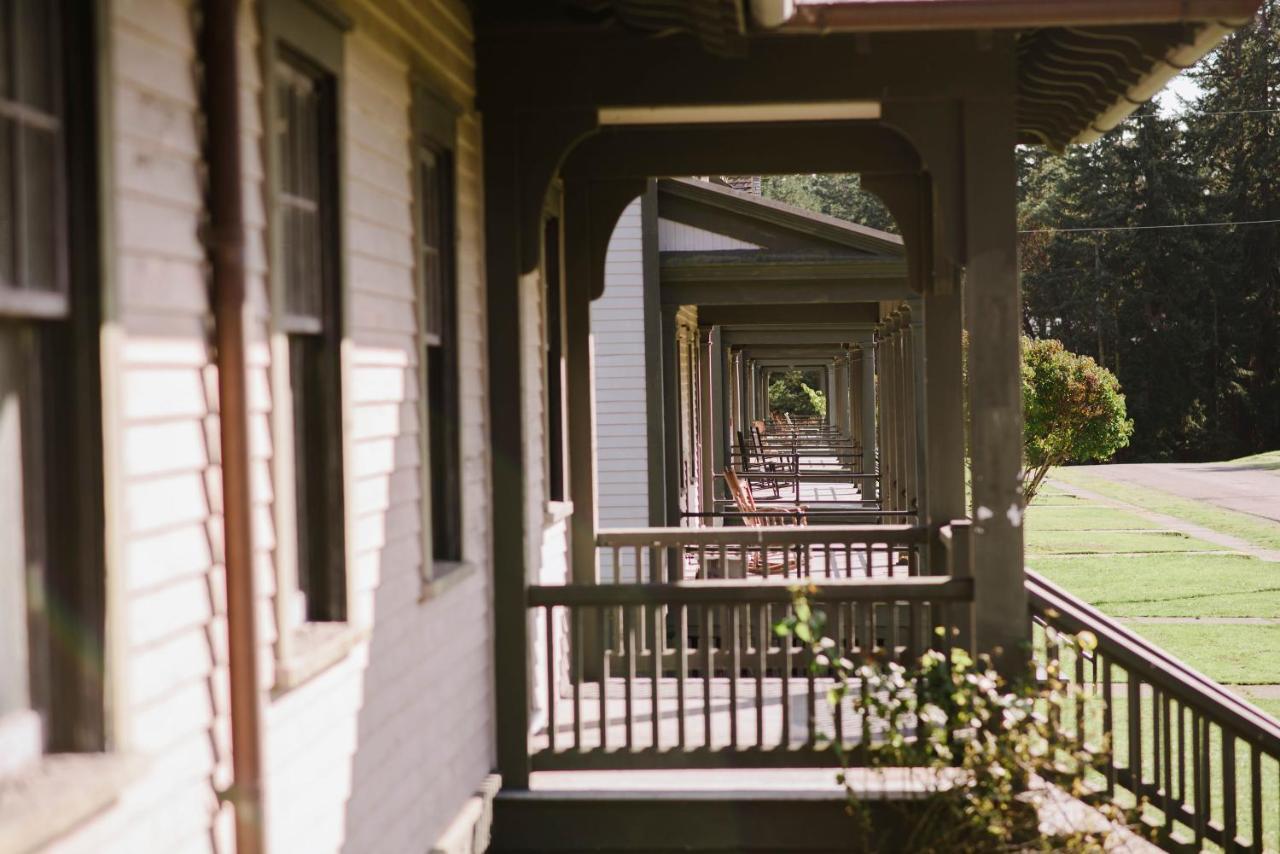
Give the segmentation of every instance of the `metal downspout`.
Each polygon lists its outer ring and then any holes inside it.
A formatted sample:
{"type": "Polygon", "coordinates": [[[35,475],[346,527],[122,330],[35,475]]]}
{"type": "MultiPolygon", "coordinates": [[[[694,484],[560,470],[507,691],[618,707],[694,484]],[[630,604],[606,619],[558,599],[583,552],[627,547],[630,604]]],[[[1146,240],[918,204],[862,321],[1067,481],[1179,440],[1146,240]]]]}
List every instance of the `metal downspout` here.
{"type": "Polygon", "coordinates": [[[219,407],[229,679],[233,781],[222,797],[234,806],[237,854],[257,854],[264,850],[260,733],[261,727],[251,530],[244,318],[246,297],[237,43],[238,0],[202,0],[202,53],[208,187],[209,235],[207,245],[211,265],[219,407]]]}

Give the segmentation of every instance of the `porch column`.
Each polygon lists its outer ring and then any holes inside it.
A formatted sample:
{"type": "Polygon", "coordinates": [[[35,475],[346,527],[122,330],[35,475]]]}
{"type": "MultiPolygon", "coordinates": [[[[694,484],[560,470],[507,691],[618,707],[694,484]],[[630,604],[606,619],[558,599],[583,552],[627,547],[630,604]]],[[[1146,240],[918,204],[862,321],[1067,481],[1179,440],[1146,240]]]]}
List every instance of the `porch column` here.
{"type": "MultiPolygon", "coordinates": [[[[714,366],[717,358],[712,345],[713,328],[700,326],[697,330],[697,357],[698,415],[697,434],[700,444],[700,511],[705,512],[713,510],[714,486],[716,431],[714,421],[713,386],[714,366]]],[[[706,519],[702,524],[708,524],[706,519]]]]}
{"type": "Polygon", "coordinates": [[[1015,673],[1025,666],[1025,645],[1029,638],[1023,550],[1021,468],[1023,420],[1020,379],[1020,301],[1016,255],[1016,183],[1012,48],[1004,42],[1011,91],[967,99],[963,105],[964,214],[967,262],[964,285],[964,313],[968,334],[969,408],[975,529],[976,638],[979,651],[992,651],[1006,673],[1015,673]]]}
{"type": "Polygon", "coordinates": [[[677,315],[679,307],[675,305],[663,305],[661,309],[662,418],[664,453],[663,481],[665,495],[661,520],[658,524],[672,526],[680,524],[681,455],[686,450],[681,448],[680,387],[679,355],[677,344],[677,315]]]}
{"type": "Polygon", "coordinates": [[[726,360],[722,341],[724,332],[716,326],[711,329],[710,355],[711,382],[709,392],[711,402],[712,424],[711,489],[707,497],[708,510],[715,510],[716,488],[716,473],[723,472],[728,458],[729,439],[726,415],[729,390],[729,384],[725,366],[726,360]]]}
{"type": "MultiPolygon", "coordinates": [[[[963,366],[958,354],[962,351],[962,326],[961,297],[958,283],[946,294],[933,287],[924,295],[923,362],[925,394],[924,451],[926,483],[922,522],[935,526],[966,517],[964,475],[964,453],[963,366]]],[[[945,554],[940,548],[931,551],[931,571],[936,574],[946,573],[945,554]]]]}
{"type": "Polygon", "coordinates": [[[587,186],[579,181],[566,181],[564,191],[564,234],[566,390],[569,479],[569,497],[573,505],[570,527],[571,576],[575,584],[595,584],[598,580],[597,555],[595,541],[598,524],[595,462],[596,442],[594,434],[595,408],[590,320],[591,283],[591,214],[587,186]]]}
{"type": "MultiPolygon", "coordinates": [[[[877,411],[879,404],[876,387],[877,356],[872,340],[868,339],[862,343],[860,366],[860,388],[861,410],[860,415],[863,446],[863,470],[867,472],[879,471],[880,463],[880,444],[877,432],[877,411]]],[[[879,497],[879,483],[873,481],[877,492],[875,497],[879,497]]]]}

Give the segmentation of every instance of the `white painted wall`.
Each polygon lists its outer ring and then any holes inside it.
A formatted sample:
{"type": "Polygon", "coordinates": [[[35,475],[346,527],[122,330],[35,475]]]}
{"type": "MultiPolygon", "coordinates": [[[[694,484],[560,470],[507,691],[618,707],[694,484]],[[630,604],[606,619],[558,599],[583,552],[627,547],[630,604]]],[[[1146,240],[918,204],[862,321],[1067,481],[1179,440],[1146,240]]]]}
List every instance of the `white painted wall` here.
{"type": "MultiPolygon", "coordinates": [[[[274,531],[274,496],[293,485],[273,483],[269,327],[257,8],[246,0],[241,42],[250,287],[250,376],[255,551],[258,570],[267,832],[271,851],[425,851],[439,839],[493,767],[492,630],[480,124],[474,111],[461,116],[457,164],[466,557],[473,569],[437,597],[420,602],[421,525],[417,355],[409,117],[411,68],[464,104],[474,101],[474,72],[469,11],[459,0],[382,0],[376,4],[344,3],[357,23],[346,41],[344,197],[348,271],[349,529],[354,583],[353,620],[368,629],[345,656],[310,681],[274,696],[276,544],[293,533],[274,531]]],[[[230,814],[215,796],[231,779],[221,541],[216,376],[206,339],[210,317],[201,230],[203,195],[193,0],[112,0],[108,21],[110,139],[115,263],[105,338],[104,379],[108,503],[112,720],[119,749],[141,757],[141,770],[113,805],[59,839],[54,851],[97,852],[232,850],[230,814]]]]}
{"type": "Polygon", "coordinates": [[[648,524],[648,453],[646,428],[643,275],[640,199],[636,199],[623,211],[607,249],[604,294],[591,305],[591,327],[594,340],[598,457],[598,511],[600,527],[634,527],[648,524]]]}

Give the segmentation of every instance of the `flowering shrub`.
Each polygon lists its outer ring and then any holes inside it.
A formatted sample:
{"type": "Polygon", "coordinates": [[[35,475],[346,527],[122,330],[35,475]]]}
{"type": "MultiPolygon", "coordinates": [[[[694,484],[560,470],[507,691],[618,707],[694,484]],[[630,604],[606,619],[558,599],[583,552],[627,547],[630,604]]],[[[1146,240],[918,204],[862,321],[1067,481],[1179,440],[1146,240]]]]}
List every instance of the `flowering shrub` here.
{"type": "MultiPolygon", "coordinates": [[[[1101,850],[1111,832],[1138,826],[1132,814],[1107,805],[1092,811],[1075,800],[1089,793],[1096,768],[1105,763],[1110,745],[1089,745],[1064,736],[1063,715],[1088,715],[1102,701],[1059,677],[1059,661],[1043,658],[1030,671],[1041,675],[1039,681],[1010,688],[984,657],[973,659],[963,648],[927,652],[910,666],[876,660],[853,661],[841,654],[835,642],[824,635],[825,613],[810,603],[806,589],[794,590],[792,612],[773,627],[780,638],[794,638],[809,648],[813,675],[833,679],[827,699],[834,714],[851,707],[860,736],[852,745],[829,741],[842,767],[839,778],[849,794],[848,806],[865,849],[878,848],[869,805],[856,796],[851,767],[916,769],[911,778],[923,788],[920,798],[877,803],[877,808],[896,812],[894,827],[907,833],[894,837],[893,845],[904,851],[1101,850]]],[[[1091,652],[1096,640],[1084,632],[1078,638],[1055,634],[1047,648],[1091,652]]]]}

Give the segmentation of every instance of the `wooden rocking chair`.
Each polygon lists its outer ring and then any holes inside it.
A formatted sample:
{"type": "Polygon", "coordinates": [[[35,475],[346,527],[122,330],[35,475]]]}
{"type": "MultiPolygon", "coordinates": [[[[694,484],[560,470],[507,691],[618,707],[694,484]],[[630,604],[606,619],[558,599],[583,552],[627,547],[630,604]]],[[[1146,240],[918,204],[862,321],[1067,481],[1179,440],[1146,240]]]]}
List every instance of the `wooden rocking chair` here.
{"type": "MultiPolygon", "coordinates": [[[[801,505],[777,506],[757,505],[749,487],[732,468],[726,468],[724,474],[726,486],[740,513],[744,525],[752,528],[771,527],[795,527],[807,525],[806,508],[801,505]]],[[[745,557],[747,574],[765,575],[778,574],[807,574],[808,560],[807,550],[798,551],[794,556],[787,549],[780,557],[766,549],[761,553],[748,553],[745,557]]]]}

